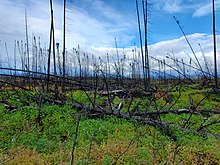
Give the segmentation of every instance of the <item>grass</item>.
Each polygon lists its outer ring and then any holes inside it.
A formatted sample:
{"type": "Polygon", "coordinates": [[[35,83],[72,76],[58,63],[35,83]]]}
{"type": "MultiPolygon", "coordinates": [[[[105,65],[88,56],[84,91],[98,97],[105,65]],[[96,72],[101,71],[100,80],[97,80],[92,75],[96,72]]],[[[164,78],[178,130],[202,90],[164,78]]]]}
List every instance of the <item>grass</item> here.
{"type": "MultiPolygon", "coordinates": [[[[151,126],[146,126],[122,119],[120,119],[110,116],[99,119],[93,119],[89,118],[85,115],[82,116],[79,127],[79,136],[75,154],[75,164],[111,164],[118,159],[117,164],[171,164],[175,161],[175,164],[220,164],[220,141],[216,138],[210,135],[205,136],[201,133],[187,131],[182,131],[176,126],[183,126],[189,117],[189,114],[183,114],[179,115],[173,114],[161,115],[162,122],[174,123],[171,132],[177,137],[177,141],[172,140],[158,129],[151,126]]],[[[15,94],[9,91],[9,93],[1,92],[0,97],[4,99],[6,95],[14,94],[6,100],[19,108],[14,112],[10,112],[5,109],[4,105],[0,105],[0,164],[69,164],[75,131],[76,121],[78,113],[76,108],[71,105],[71,97],[80,102],[90,105],[85,92],[80,91],[76,91],[67,94],[68,98],[68,104],[62,105],[42,104],[41,111],[42,124],[36,123],[36,119],[38,115],[38,111],[36,102],[32,100],[28,106],[24,106],[17,98],[25,100],[27,93],[19,92],[15,94]]],[[[189,99],[188,95],[192,94],[194,102],[197,103],[205,96],[205,90],[190,89],[182,92],[179,99],[172,109],[189,108],[189,99]]],[[[212,94],[199,105],[199,109],[216,109],[220,107],[219,96],[212,94]]],[[[142,103],[138,106],[141,110],[145,109],[154,110],[155,104],[160,108],[168,109],[172,103],[164,107],[165,102],[161,99],[149,106],[150,98],[142,98],[142,103]]],[[[188,128],[198,128],[203,122],[204,118],[196,115],[192,115],[188,128]]],[[[220,124],[209,126],[209,130],[216,134],[220,134],[220,124]]],[[[97,102],[101,104],[108,99],[97,95],[97,102]]],[[[131,109],[137,105],[141,98],[135,98],[131,105],[131,109]]],[[[220,115],[216,115],[208,119],[204,124],[214,121],[220,115]]],[[[123,111],[127,111],[128,101],[123,100],[123,111]]],[[[178,92],[173,92],[172,100],[174,101],[179,97],[178,92]]],[[[120,98],[115,97],[113,104],[115,106],[121,102],[120,98]]],[[[89,96],[93,99],[94,95],[89,92],[89,96]]],[[[28,93],[34,95],[37,93],[28,93]]]]}

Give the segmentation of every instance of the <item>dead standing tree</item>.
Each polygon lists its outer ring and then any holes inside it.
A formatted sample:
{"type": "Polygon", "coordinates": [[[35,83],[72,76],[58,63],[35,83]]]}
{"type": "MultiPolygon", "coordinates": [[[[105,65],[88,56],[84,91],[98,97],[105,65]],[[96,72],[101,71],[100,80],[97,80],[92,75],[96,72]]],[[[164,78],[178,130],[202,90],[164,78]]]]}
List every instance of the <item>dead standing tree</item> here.
{"type": "Polygon", "coordinates": [[[29,52],[29,48],[28,35],[28,30],[27,17],[27,12],[25,8],[25,23],[26,27],[25,25],[26,31],[26,37],[27,51],[27,67],[28,71],[30,69],[29,66],[30,68],[29,63],[29,59],[30,57],[29,52]]]}
{"type": "MultiPolygon", "coordinates": [[[[65,73],[66,75],[65,70],[65,50],[66,42],[65,38],[66,32],[66,0],[64,0],[64,16],[63,20],[64,18],[63,23],[63,80],[65,83],[65,73]]],[[[62,83],[62,92],[66,91],[65,90],[64,83],[62,83]]]]}
{"type": "Polygon", "coordinates": [[[144,60],[146,72],[146,86],[149,87],[150,83],[150,73],[149,58],[148,43],[148,0],[142,0],[143,11],[144,15],[144,33],[145,33],[144,37],[145,49],[144,60]]]}
{"type": "Polygon", "coordinates": [[[141,27],[140,20],[139,9],[138,4],[138,0],[136,0],[136,8],[137,12],[138,24],[139,31],[140,43],[141,49],[142,63],[143,75],[145,88],[146,90],[146,77],[144,63],[144,58],[143,49],[142,36],[141,27]]]}
{"type": "Polygon", "coordinates": [[[217,67],[217,59],[216,55],[217,57],[216,50],[216,32],[215,28],[216,30],[215,25],[215,2],[216,1],[212,0],[213,19],[213,39],[214,53],[214,76],[216,91],[218,87],[218,82],[217,67]]]}
{"type": "MultiPolygon", "coordinates": [[[[54,79],[56,80],[56,62],[55,47],[55,36],[54,32],[55,30],[54,25],[53,10],[53,4],[52,0],[50,0],[51,17],[51,22],[50,37],[49,51],[48,60],[48,70],[47,85],[47,91],[49,91],[49,87],[50,75],[50,62],[51,52],[52,42],[53,44],[53,54],[54,70],[54,79]]],[[[58,87],[56,82],[55,83],[55,93],[56,97],[58,93],[58,87]]]]}
{"type": "Polygon", "coordinates": [[[139,35],[140,39],[141,54],[142,58],[143,72],[144,84],[145,90],[147,90],[149,86],[150,82],[150,76],[149,61],[149,57],[147,45],[148,44],[147,40],[148,34],[147,36],[148,16],[148,4],[147,0],[146,1],[142,0],[142,4],[144,17],[144,40],[145,48],[145,52],[143,52],[143,44],[141,28],[140,16],[139,9],[138,0],[136,0],[136,6],[138,22],[139,35]]]}

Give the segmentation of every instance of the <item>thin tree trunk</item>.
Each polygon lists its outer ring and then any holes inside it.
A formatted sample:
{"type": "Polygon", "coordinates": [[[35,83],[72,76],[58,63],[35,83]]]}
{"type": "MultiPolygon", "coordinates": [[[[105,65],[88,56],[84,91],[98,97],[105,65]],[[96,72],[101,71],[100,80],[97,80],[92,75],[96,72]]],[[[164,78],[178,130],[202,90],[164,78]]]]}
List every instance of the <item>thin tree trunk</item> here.
{"type": "MultiPolygon", "coordinates": [[[[64,16],[63,20],[64,18],[63,27],[63,81],[65,81],[65,41],[66,27],[66,0],[64,0],[64,16]]],[[[65,91],[64,82],[62,84],[62,92],[64,92],[65,91]]]]}
{"type": "Polygon", "coordinates": [[[138,0],[136,0],[136,7],[138,19],[138,23],[139,33],[140,40],[141,52],[142,58],[143,72],[144,84],[146,90],[146,75],[145,68],[144,55],[143,50],[142,35],[141,31],[140,18],[139,13],[138,0]]]}
{"type": "Polygon", "coordinates": [[[216,89],[218,88],[218,82],[217,67],[217,60],[216,45],[216,32],[215,28],[216,30],[215,23],[215,4],[214,0],[212,0],[212,5],[213,9],[212,7],[213,11],[213,39],[214,53],[214,77],[216,89]]]}
{"type": "Polygon", "coordinates": [[[27,50],[27,70],[31,69],[29,67],[29,57],[30,59],[29,54],[29,48],[28,35],[28,30],[27,26],[28,28],[27,21],[27,12],[25,8],[25,23],[26,27],[25,25],[26,29],[26,36],[27,50]]]}
{"type": "Polygon", "coordinates": [[[149,1],[145,0],[145,3],[144,0],[142,1],[143,5],[144,21],[144,26],[145,34],[144,38],[145,36],[145,54],[144,58],[145,57],[144,61],[145,63],[145,68],[146,66],[145,70],[146,78],[145,86],[148,87],[150,82],[150,75],[149,60],[148,44],[148,30],[147,32],[148,28],[147,30],[148,24],[148,2],[149,1]]]}
{"type": "Polygon", "coordinates": [[[75,134],[74,141],[71,154],[71,160],[70,164],[73,165],[74,161],[74,155],[77,142],[78,137],[79,127],[81,116],[81,112],[80,112],[76,122],[76,130],[75,134]]]}

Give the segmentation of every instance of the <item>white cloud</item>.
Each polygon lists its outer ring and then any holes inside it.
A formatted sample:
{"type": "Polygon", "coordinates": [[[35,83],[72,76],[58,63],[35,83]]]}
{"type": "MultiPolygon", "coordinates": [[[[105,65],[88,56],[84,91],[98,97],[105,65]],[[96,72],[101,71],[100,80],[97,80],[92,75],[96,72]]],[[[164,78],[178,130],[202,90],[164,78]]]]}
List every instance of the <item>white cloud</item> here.
{"type": "MultiPolygon", "coordinates": [[[[196,0],[165,0],[167,1],[161,0],[152,0],[152,2],[156,9],[161,11],[161,10],[171,14],[178,13],[185,13],[191,11],[193,12],[193,17],[199,17],[207,15],[212,13],[212,1],[208,0],[202,0],[204,1],[196,0]]],[[[220,0],[215,0],[215,8],[217,12],[220,8],[220,0]]]]}
{"type": "MultiPolygon", "coordinates": [[[[32,49],[33,33],[36,37],[38,43],[38,37],[42,38],[41,39],[41,46],[47,49],[48,47],[49,34],[50,24],[50,18],[49,1],[39,0],[38,1],[32,0],[26,0],[28,1],[20,0],[9,0],[0,2],[0,41],[1,39],[0,48],[0,53],[1,59],[0,59],[3,63],[8,61],[8,59],[4,58],[6,55],[5,43],[7,43],[9,59],[12,63],[14,56],[14,42],[15,40],[19,41],[23,41],[24,46],[26,42],[25,33],[25,8],[27,11],[28,26],[29,42],[29,49],[32,49]]],[[[54,3],[55,19],[55,30],[56,40],[59,41],[61,40],[62,28],[62,12],[56,12],[58,11],[62,11],[61,6],[58,4],[54,3]]],[[[20,54],[17,46],[17,64],[20,64],[20,54]]],[[[22,50],[21,43],[20,44],[20,50],[22,50]]],[[[30,50],[31,54],[33,52],[30,50]]],[[[22,49],[25,51],[25,48],[22,49]]]]}
{"type": "MultiPolygon", "coordinates": [[[[83,4],[91,6],[89,8],[85,8],[85,6],[79,6],[73,2],[68,4],[69,11],[73,9],[73,13],[67,12],[67,36],[66,43],[69,48],[75,47],[79,44],[81,47],[86,49],[92,47],[107,47],[114,46],[114,37],[116,37],[119,43],[126,45],[130,44],[134,40],[137,29],[136,20],[135,16],[129,18],[118,11],[115,10],[114,7],[102,1],[96,0],[92,1],[88,0],[83,4]]],[[[10,48],[10,54],[12,54],[14,40],[25,40],[25,24],[24,15],[25,7],[27,10],[28,20],[29,40],[32,41],[32,33],[36,36],[41,38],[41,43],[48,44],[49,37],[50,23],[50,12],[49,1],[39,0],[38,1],[32,0],[22,1],[24,0],[8,0],[0,3],[0,13],[1,17],[0,20],[1,24],[0,29],[0,39],[3,43],[7,42],[10,48]]],[[[62,46],[62,25],[63,27],[62,19],[63,21],[62,15],[63,9],[62,5],[56,1],[54,1],[55,29],[56,38],[56,42],[59,42],[62,46]]],[[[31,41],[30,44],[31,47],[31,41]]]]}
{"type": "Polygon", "coordinates": [[[88,11],[82,10],[82,8],[78,6],[73,7],[74,14],[69,15],[71,21],[68,22],[72,25],[68,27],[69,31],[68,33],[73,35],[69,38],[70,46],[79,44],[84,47],[109,47],[114,45],[114,37],[117,37],[118,42],[126,45],[130,44],[135,37],[137,30],[136,19],[134,16],[130,17],[125,16],[120,12],[113,8],[115,7],[109,5],[102,1],[98,0],[91,1],[87,0],[85,5],[89,6],[88,11]]]}
{"type": "MultiPolygon", "coordinates": [[[[88,5],[94,5],[86,12],[83,7],[74,5],[73,14],[68,12],[68,22],[67,29],[68,33],[67,40],[67,47],[70,48],[75,47],[79,44],[82,49],[92,54],[106,58],[107,52],[116,61],[116,54],[114,37],[116,37],[118,42],[120,59],[123,57],[123,50],[126,54],[128,59],[129,59],[127,65],[129,65],[130,60],[133,56],[132,50],[134,47],[130,46],[136,36],[137,28],[135,15],[132,17],[128,16],[116,11],[112,6],[106,4],[102,1],[85,0],[88,5]],[[122,49],[123,45],[125,45],[125,49],[122,49]],[[90,13],[89,10],[93,10],[90,13]],[[101,15],[97,15],[98,12],[101,15]]],[[[24,10],[27,7],[28,15],[28,26],[31,46],[31,42],[32,32],[38,37],[40,35],[42,44],[48,44],[50,24],[50,14],[48,1],[40,0],[37,1],[33,0],[28,0],[26,5],[23,0],[9,0],[0,2],[0,16],[1,14],[0,23],[0,55],[2,59],[5,54],[4,42],[8,42],[9,55],[13,56],[14,40],[25,40],[25,33],[24,10]]],[[[150,55],[156,57],[161,58],[165,57],[167,53],[174,53],[177,58],[184,58],[187,62],[188,58],[185,54],[184,51],[188,53],[192,58],[193,56],[183,36],[177,39],[159,42],[149,46],[150,55]]],[[[187,36],[199,59],[203,61],[201,53],[198,45],[198,41],[202,46],[203,50],[209,61],[213,61],[212,40],[212,36],[207,34],[202,34],[196,33],[191,35],[187,36]]],[[[158,3],[158,9],[161,9],[171,13],[182,12],[187,8],[182,2],[181,0],[167,1],[160,0],[158,3]]],[[[54,3],[54,7],[56,34],[56,42],[60,42],[62,45],[62,4],[54,3]]],[[[218,35],[218,44],[220,39],[218,35]]],[[[220,1],[218,0],[217,5],[220,1]]]]}
{"type": "Polygon", "coordinates": [[[195,17],[199,17],[204,16],[208,14],[212,13],[212,7],[211,3],[204,5],[197,9],[193,15],[195,17]]]}
{"type": "MultiPolygon", "coordinates": [[[[149,45],[149,55],[154,57],[158,59],[165,59],[168,64],[174,64],[171,60],[166,58],[167,54],[168,53],[175,56],[180,62],[182,58],[183,59],[185,63],[189,64],[190,58],[185,54],[187,53],[195,62],[196,60],[189,47],[184,37],[183,37],[176,39],[172,40],[162,41],[152,45],[149,45]]],[[[204,57],[203,59],[202,53],[198,44],[199,42],[201,46],[208,63],[213,70],[213,63],[213,40],[212,35],[204,34],[200,33],[196,33],[194,34],[188,35],[187,37],[193,48],[197,57],[203,68],[205,71],[204,57]]],[[[116,49],[114,48],[95,48],[90,52],[92,52],[99,55],[100,56],[104,59],[106,58],[106,54],[109,53],[109,55],[115,57],[111,60],[117,61],[116,54],[116,49]]],[[[128,68],[133,56],[132,49],[133,51],[134,47],[129,47],[124,49],[120,48],[118,49],[120,57],[121,59],[123,56],[123,52],[125,52],[127,58],[126,65],[128,68]]],[[[158,68],[158,63],[156,62],[152,59],[150,59],[151,61],[151,66],[152,68],[157,70],[158,68]]],[[[220,59],[220,57],[219,48],[217,53],[218,63],[220,59]]],[[[218,35],[217,37],[217,41],[219,44],[220,40],[220,35],[218,35]]],[[[138,47],[136,52],[140,51],[138,47]]]]}
{"type": "MultiPolygon", "coordinates": [[[[156,57],[159,56],[165,58],[165,57],[169,52],[170,54],[174,53],[175,57],[181,59],[179,58],[183,58],[185,61],[189,61],[189,59],[186,54],[186,53],[189,54],[194,60],[194,55],[193,55],[191,50],[184,37],[179,38],[174,40],[163,41],[149,46],[150,53],[151,55],[156,57]]],[[[187,37],[197,57],[202,61],[203,61],[203,59],[199,45],[199,42],[205,54],[208,55],[213,54],[213,42],[212,35],[204,34],[200,33],[197,33],[189,35],[187,37]]],[[[220,41],[220,37],[218,34],[217,39],[218,43],[220,41]]]]}
{"type": "MultiPolygon", "coordinates": [[[[202,4],[201,3],[197,9],[196,7],[196,10],[193,15],[195,17],[199,17],[207,15],[212,13],[212,2],[210,1],[207,2],[202,4]]],[[[215,7],[216,11],[220,9],[220,0],[215,0],[215,7]]]]}
{"type": "Polygon", "coordinates": [[[167,2],[166,0],[163,6],[163,10],[164,10],[170,13],[175,13],[182,12],[182,8],[183,9],[181,5],[182,1],[183,0],[173,0],[175,1],[171,0],[168,0],[167,2]]]}
{"type": "Polygon", "coordinates": [[[185,12],[185,9],[189,7],[183,2],[185,1],[181,0],[165,0],[167,1],[161,0],[152,0],[152,2],[156,8],[156,9],[161,11],[161,10],[171,14],[174,13],[180,13],[185,12]]]}
{"type": "MultiPolygon", "coordinates": [[[[168,53],[171,53],[172,51],[176,54],[178,54],[184,50],[185,51],[190,50],[189,46],[188,46],[186,41],[184,37],[183,37],[176,39],[172,40],[162,41],[150,46],[150,53],[154,56],[160,55],[161,56],[165,56],[167,52],[168,53]]],[[[208,38],[209,40],[210,36],[204,34],[198,33],[194,33],[196,34],[188,35],[187,37],[192,45],[192,46],[194,49],[198,47],[198,43],[199,41],[202,42],[202,46],[205,41],[206,43],[208,38]]]]}
{"type": "MultiPolygon", "coordinates": [[[[171,56],[173,55],[175,56],[175,58],[179,59],[179,61],[183,59],[183,61],[189,65],[190,59],[187,55],[188,54],[195,62],[196,60],[193,54],[184,37],[182,37],[174,40],[164,41],[149,46],[150,54],[150,55],[160,59],[166,59],[166,63],[167,62],[171,64],[174,62],[171,60],[166,58],[168,52],[171,56]]],[[[212,35],[197,33],[186,36],[188,39],[203,69],[205,70],[205,64],[203,56],[198,43],[200,43],[206,59],[212,70],[213,68],[213,54],[214,56],[213,49],[213,39],[212,35]]],[[[220,54],[218,50],[217,54],[218,62],[220,59],[220,54]]],[[[218,44],[220,40],[220,35],[218,35],[217,39],[218,44]]],[[[192,65],[194,65],[195,66],[196,65],[192,63],[192,65]]]]}

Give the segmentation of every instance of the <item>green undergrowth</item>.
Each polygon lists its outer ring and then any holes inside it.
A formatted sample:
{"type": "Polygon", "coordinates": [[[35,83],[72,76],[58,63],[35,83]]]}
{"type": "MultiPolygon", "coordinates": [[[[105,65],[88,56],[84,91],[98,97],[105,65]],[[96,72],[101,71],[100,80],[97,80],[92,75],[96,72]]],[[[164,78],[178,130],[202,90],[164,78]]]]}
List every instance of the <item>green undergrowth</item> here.
{"type": "Polygon", "coordinates": [[[193,106],[197,108],[198,109],[205,110],[220,109],[220,95],[212,93],[211,89],[205,89],[207,88],[201,89],[194,89],[190,87],[186,86],[184,87],[180,87],[170,92],[171,98],[169,103],[168,104],[162,99],[160,99],[156,100],[157,106],[158,106],[160,110],[168,110],[172,109],[173,110],[182,109],[186,109],[190,108],[190,106],[193,106]],[[192,105],[190,103],[190,95],[192,99],[192,105]]]}
{"type": "MultiPolygon", "coordinates": [[[[218,116],[209,117],[205,122],[203,117],[189,114],[169,114],[160,116],[161,120],[171,124],[170,130],[171,134],[175,136],[176,140],[172,139],[163,131],[151,126],[139,124],[135,122],[116,118],[112,116],[107,116],[95,119],[89,118],[83,113],[80,121],[77,145],[75,151],[75,164],[112,164],[117,160],[117,164],[174,164],[211,164],[220,164],[220,140],[213,135],[203,132],[191,131],[198,129],[201,125],[201,123],[206,124],[210,123],[215,120],[218,116]],[[184,127],[185,125],[185,130],[179,129],[179,126],[184,127]]],[[[39,106],[36,101],[29,99],[30,104],[25,106],[20,100],[27,100],[27,95],[34,96],[38,93],[17,93],[12,95],[12,97],[6,98],[9,93],[0,93],[1,99],[5,99],[13,105],[19,108],[15,111],[11,112],[6,109],[4,104],[0,104],[0,164],[69,164],[71,157],[71,153],[75,135],[76,135],[76,122],[79,114],[77,109],[72,104],[74,99],[85,105],[91,105],[87,96],[94,100],[94,94],[81,91],[76,91],[67,94],[68,98],[67,104],[63,105],[56,105],[45,103],[40,107],[40,121],[38,120],[39,112],[39,106]]],[[[164,100],[157,100],[152,103],[151,98],[135,98],[130,106],[130,110],[134,109],[138,103],[140,111],[154,111],[156,105],[158,109],[164,106],[164,100]]],[[[212,107],[219,107],[219,96],[212,94],[201,104],[200,108],[208,109],[212,107]],[[209,103],[214,103],[208,108],[209,103]]],[[[189,100],[188,95],[190,92],[183,92],[178,102],[171,109],[182,108],[187,108],[189,100]],[[180,102],[185,100],[185,103],[180,102]]],[[[123,100],[116,96],[113,101],[113,107],[122,102],[123,106],[122,111],[127,112],[129,100],[123,100]]],[[[208,127],[213,134],[220,134],[220,125],[216,124],[208,127]]],[[[108,98],[97,95],[96,103],[104,104],[108,98]]],[[[199,101],[206,93],[196,94],[195,102],[199,101]]],[[[178,92],[173,92],[172,101],[178,98],[178,92]]],[[[196,93],[195,90],[190,93],[196,93]]],[[[167,107],[172,105],[171,102],[167,107]]]]}

